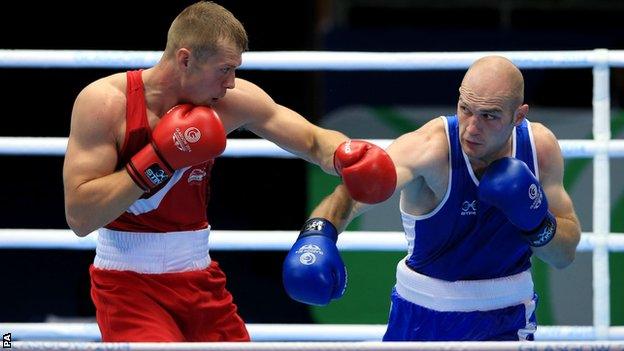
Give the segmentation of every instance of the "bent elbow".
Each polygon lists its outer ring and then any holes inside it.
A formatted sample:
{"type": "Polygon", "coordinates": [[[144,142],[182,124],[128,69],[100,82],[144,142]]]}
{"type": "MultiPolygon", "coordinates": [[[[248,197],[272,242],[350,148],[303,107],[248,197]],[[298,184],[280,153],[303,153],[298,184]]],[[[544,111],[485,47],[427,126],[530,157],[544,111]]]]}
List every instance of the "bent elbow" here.
{"type": "Polygon", "coordinates": [[[575,250],[571,250],[571,251],[564,255],[559,259],[551,263],[552,266],[557,269],[563,269],[571,265],[575,258],[575,250]]]}
{"type": "Polygon", "coordinates": [[[577,247],[580,241],[581,233],[580,227],[578,227],[572,232],[565,232],[566,235],[562,236],[564,240],[560,240],[554,251],[552,252],[551,256],[552,260],[548,263],[556,269],[563,269],[567,267],[572,264],[575,259],[576,255],[577,247]]]}
{"type": "Polygon", "coordinates": [[[69,226],[72,231],[79,237],[84,237],[91,233],[93,230],[90,228],[86,226],[80,225],[73,223],[68,222],[69,226]]]}
{"type": "Polygon", "coordinates": [[[74,227],[70,227],[75,234],[79,237],[85,237],[92,232],[94,231],[89,229],[84,228],[74,227]]]}
{"type": "Polygon", "coordinates": [[[553,267],[560,270],[565,268],[569,266],[572,262],[573,261],[557,261],[552,264],[553,267]]]}
{"type": "Polygon", "coordinates": [[[85,237],[96,229],[90,226],[88,222],[80,220],[79,219],[68,214],[66,214],[66,220],[69,227],[78,237],[85,237]]]}

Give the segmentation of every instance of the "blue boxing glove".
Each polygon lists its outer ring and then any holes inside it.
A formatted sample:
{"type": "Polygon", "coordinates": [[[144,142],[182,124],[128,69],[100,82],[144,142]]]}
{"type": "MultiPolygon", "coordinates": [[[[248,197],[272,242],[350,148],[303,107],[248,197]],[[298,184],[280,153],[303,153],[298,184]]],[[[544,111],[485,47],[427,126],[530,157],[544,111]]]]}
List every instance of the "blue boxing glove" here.
{"type": "Polygon", "coordinates": [[[346,268],[341,258],[336,245],[338,234],[333,224],[324,218],[312,218],[305,223],[299,236],[286,257],[283,267],[283,284],[288,295],[294,300],[313,305],[327,305],[331,300],[340,298],[344,293],[346,286],[346,268]]]}
{"type": "Polygon", "coordinates": [[[547,199],[539,182],[524,162],[514,158],[506,157],[495,161],[490,164],[481,178],[478,190],[479,200],[486,202],[497,208],[504,213],[511,223],[522,230],[524,239],[528,241],[529,245],[536,247],[544,246],[551,241],[555,234],[557,225],[555,217],[549,212],[547,199]]]}

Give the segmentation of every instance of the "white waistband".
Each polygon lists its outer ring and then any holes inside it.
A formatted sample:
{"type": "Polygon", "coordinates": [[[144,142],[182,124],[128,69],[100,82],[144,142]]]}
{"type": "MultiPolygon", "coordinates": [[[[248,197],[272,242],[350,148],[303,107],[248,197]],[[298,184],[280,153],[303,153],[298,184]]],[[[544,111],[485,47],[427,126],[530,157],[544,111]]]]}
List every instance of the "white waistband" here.
{"type": "Polygon", "coordinates": [[[507,277],[484,280],[468,280],[451,282],[430,277],[416,272],[408,267],[403,258],[397,266],[397,275],[396,292],[405,299],[415,304],[437,311],[456,311],[460,312],[475,311],[485,311],[498,309],[515,305],[531,300],[534,294],[532,277],[529,270],[507,277]]]}
{"type": "Polygon", "coordinates": [[[170,232],[164,233],[143,233],[116,231],[100,227],[98,238],[94,266],[101,269],[112,270],[127,270],[142,273],[166,273],[199,270],[206,268],[210,263],[208,239],[210,230],[209,228],[193,231],[170,232]]]}

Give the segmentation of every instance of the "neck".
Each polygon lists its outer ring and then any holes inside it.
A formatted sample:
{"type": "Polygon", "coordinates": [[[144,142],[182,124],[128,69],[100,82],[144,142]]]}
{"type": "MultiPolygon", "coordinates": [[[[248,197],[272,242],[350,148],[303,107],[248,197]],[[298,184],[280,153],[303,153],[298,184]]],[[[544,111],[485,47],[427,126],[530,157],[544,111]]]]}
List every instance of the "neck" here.
{"type": "Polygon", "coordinates": [[[178,81],[174,68],[169,61],[162,60],[154,66],[143,71],[143,80],[145,88],[145,95],[146,103],[149,109],[159,116],[163,115],[167,111],[172,107],[176,105],[180,102],[178,81]]]}

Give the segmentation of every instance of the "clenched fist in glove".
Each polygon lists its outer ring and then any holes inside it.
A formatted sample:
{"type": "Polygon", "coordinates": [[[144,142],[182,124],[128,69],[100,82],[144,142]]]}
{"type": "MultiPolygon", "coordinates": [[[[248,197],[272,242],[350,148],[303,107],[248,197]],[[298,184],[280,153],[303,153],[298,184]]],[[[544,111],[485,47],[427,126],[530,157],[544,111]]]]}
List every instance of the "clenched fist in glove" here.
{"type": "Polygon", "coordinates": [[[286,257],[283,267],[283,283],[286,291],[290,297],[297,301],[313,305],[326,305],[333,299],[338,299],[343,295],[346,287],[346,268],[341,258],[336,245],[338,233],[333,224],[324,218],[312,218],[305,223],[299,236],[286,257]]]}
{"type": "Polygon", "coordinates": [[[382,202],[389,198],[395,191],[397,180],[396,170],[393,162],[390,157],[383,149],[369,142],[358,140],[347,140],[338,147],[334,154],[334,166],[338,174],[342,176],[343,182],[352,198],[360,202],[371,204],[382,202]]]}
{"type": "Polygon", "coordinates": [[[226,134],[223,126],[217,114],[212,108],[205,106],[196,106],[188,104],[176,105],[164,115],[153,130],[151,142],[133,156],[126,166],[126,170],[137,185],[146,191],[153,189],[170,177],[175,170],[205,162],[220,155],[224,151],[226,144],[226,134]]]}
{"type": "Polygon", "coordinates": [[[548,201],[539,182],[524,162],[514,158],[506,157],[495,161],[490,164],[481,178],[478,189],[478,196],[480,200],[488,203],[497,208],[506,215],[510,222],[521,230],[524,238],[531,246],[540,247],[545,245],[552,240],[556,232],[557,223],[555,218],[548,209],[548,201]]]}

